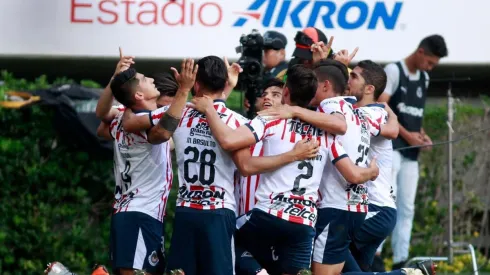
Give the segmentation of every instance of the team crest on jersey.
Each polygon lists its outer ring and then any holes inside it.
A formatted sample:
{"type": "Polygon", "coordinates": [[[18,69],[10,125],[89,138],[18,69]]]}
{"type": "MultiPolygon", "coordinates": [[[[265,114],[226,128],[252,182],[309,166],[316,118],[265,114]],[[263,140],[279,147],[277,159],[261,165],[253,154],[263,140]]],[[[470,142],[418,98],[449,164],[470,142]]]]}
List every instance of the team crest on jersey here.
{"type": "Polygon", "coordinates": [[[155,266],[158,264],[159,260],[158,256],[156,251],[154,251],[149,255],[148,260],[150,265],[155,266]]]}
{"type": "Polygon", "coordinates": [[[242,253],[241,257],[251,257],[249,258],[253,257],[250,252],[246,251],[242,253]]]}
{"type": "Polygon", "coordinates": [[[418,87],[416,93],[416,94],[418,98],[422,98],[423,93],[422,92],[422,88],[420,87],[418,87]]]}
{"type": "Polygon", "coordinates": [[[348,191],[348,198],[347,205],[356,205],[360,204],[363,205],[367,205],[368,203],[367,189],[364,185],[358,184],[350,184],[346,190],[347,193],[348,191]]]}

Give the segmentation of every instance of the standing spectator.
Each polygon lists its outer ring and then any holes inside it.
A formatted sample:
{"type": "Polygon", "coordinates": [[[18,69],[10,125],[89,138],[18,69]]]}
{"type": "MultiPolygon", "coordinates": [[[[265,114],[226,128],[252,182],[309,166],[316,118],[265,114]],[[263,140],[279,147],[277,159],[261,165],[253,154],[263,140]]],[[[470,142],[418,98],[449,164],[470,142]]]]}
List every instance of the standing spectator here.
{"type": "Polygon", "coordinates": [[[387,84],[384,93],[379,97],[379,101],[388,103],[397,116],[400,124],[398,138],[393,141],[393,179],[394,192],[397,198],[396,204],[397,208],[397,222],[392,235],[393,263],[393,269],[398,269],[404,265],[408,259],[410,241],[414,215],[414,205],[419,175],[418,157],[420,149],[416,148],[404,150],[396,150],[404,147],[425,145],[422,150],[428,150],[433,143],[422,127],[423,116],[429,82],[429,76],[427,72],[432,70],[439,63],[440,59],[448,55],[448,51],[443,37],[439,35],[431,35],[422,40],[415,51],[403,60],[389,64],[385,68],[387,76],[387,84]]]}

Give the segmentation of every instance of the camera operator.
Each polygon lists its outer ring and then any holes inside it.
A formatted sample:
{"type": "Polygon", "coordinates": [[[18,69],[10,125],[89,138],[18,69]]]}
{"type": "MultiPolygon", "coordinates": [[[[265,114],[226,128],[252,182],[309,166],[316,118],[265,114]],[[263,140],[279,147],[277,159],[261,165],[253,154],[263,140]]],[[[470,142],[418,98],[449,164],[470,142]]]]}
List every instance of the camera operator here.
{"type": "Polygon", "coordinates": [[[266,81],[271,78],[277,78],[282,79],[287,70],[288,66],[286,60],[286,54],[285,50],[287,43],[287,39],[283,34],[276,31],[268,31],[264,33],[264,45],[263,43],[264,54],[263,58],[264,72],[263,80],[266,81]]]}

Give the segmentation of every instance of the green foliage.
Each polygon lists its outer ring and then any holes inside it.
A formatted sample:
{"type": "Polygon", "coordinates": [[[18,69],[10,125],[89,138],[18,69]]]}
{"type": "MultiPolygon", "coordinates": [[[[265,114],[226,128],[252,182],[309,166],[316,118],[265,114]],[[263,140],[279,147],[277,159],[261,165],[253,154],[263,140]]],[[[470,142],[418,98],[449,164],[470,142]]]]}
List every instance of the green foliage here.
{"type": "MultiPolygon", "coordinates": [[[[448,252],[444,243],[447,239],[448,221],[447,152],[447,145],[443,145],[433,146],[431,151],[421,153],[419,164],[420,177],[418,186],[410,252],[410,256],[446,256],[448,252]]],[[[485,209],[482,205],[483,196],[476,193],[478,185],[467,174],[471,174],[481,166],[490,164],[480,162],[485,161],[480,153],[485,151],[482,145],[486,143],[486,132],[482,132],[474,137],[453,143],[453,154],[454,218],[454,241],[479,243],[476,239],[482,230],[478,217],[482,216],[485,209]]],[[[461,138],[484,127],[488,127],[488,123],[483,125],[485,113],[484,108],[461,104],[457,104],[455,110],[453,127],[454,131],[453,139],[461,138]]],[[[434,142],[448,140],[447,106],[427,106],[424,118],[424,128],[434,142]]],[[[469,272],[471,268],[470,255],[456,255],[454,264],[440,263],[438,270],[444,273],[452,273],[469,272]]],[[[384,247],[385,264],[390,267],[392,263],[391,254],[391,246],[388,242],[384,247]]],[[[477,252],[479,266],[486,262],[485,257],[477,252]]],[[[490,271],[490,266],[486,265],[481,271],[490,271]]]]}
{"type": "MultiPolygon", "coordinates": [[[[0,109],[0,121],[2,128],[0,139],[0,182],[2,182],[0,212],[0,274],[40,274],[49,261],[61,261],[75,271],[85,273],[95,262],[108,263],[108,258],[110,203],[113,186],[112,175],[112,161],[100,161],[91,159],[87,153],[73,151],[59,141],[52,126],[52,115],[49,111],[34,107],[26,110],[0,109]]],[[[40,77],[33,82],[15,79],[8,73],[2,71],[2,78],[5,83],[1,90],[21,90],[47,88],[49,84],[44,76],[40,77]]]]}

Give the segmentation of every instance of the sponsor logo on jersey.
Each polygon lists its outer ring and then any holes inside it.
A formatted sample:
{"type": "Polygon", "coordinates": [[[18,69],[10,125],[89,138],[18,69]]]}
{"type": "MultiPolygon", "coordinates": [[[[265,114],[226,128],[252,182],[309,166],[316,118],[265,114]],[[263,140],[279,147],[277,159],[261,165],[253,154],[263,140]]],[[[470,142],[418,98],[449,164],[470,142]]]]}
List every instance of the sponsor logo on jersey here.
{"type": "Polygon", "coordinates": [[[212,135],[208,124],[204,121],[202,121],[195,125],[195,127],[190,129],[190,136],[198,135],[199,136],[208,136],[208,137],[212,135]]]}
{"type": "Polygon", "coordinates": [[[225,191],[213,191],[208,189],[206,190],[195,190],[191,191],[187,190],[186,186],[180,186],[179,189],[179,198],[185,201],[206,206],[207,205],[216,205],[221,204],[224,199],[225,195],[225,191]],[[219,199],[215,202],[214,199],[219,199]]]}
{"type": "Polygon", "coordinates": [[[316,127],[305,122],[304,122],[297,120],[293,120],[289,121],[289,125],[290,123],[289,131],[304,136],[312,137],[313,136],[317,137],[321,137],[324,135],[324,131],[316,127]]]}
{"type": "Polygon", "coordinates": [[[284,196],[284,194],[277,194],[272,200],[273,202],[270,208],[276,210],[283,210],[283,213],[288,214],[291,216],[295,216],[315,222],[317,217],[315,213],[309,210],[308,208],[315,210],[317,205],[312,201],[299,198],[291,197],[284,196]]]}
{"type": "Polygon", "coordinates": [[[397,105],[397,109],[398,109],[400,113],[402,113],[417,117],[423,117],[423,115],[424,109],[411,106],[408,106],[404,103],[402,102],[397,105]]]}

